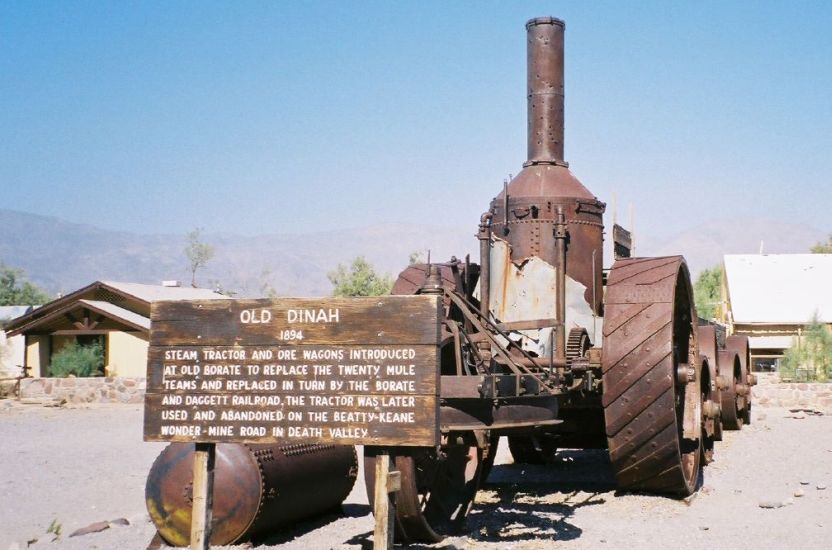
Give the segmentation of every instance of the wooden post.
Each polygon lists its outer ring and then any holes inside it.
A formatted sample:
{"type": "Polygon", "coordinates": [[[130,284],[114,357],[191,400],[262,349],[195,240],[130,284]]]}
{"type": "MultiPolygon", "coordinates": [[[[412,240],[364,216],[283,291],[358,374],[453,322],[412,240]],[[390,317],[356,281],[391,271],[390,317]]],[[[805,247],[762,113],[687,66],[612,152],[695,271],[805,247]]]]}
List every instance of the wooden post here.
{"type": "Polygon", "coordinates": [[[401,485],[401,473],[397,471],[390,471],[390,456],[386,453],[381,453],[376,456],[375,469],[374,515],[375,519],[374,541],[373,550],[392,550],[395,528],[395,509],[390,494],[399,490],[401,485]]]}
{"type": "Polygon", "coordinates": [[[215,457],[215,443],[196,443],[194,459],[193,494],[193,500],[191,530],[191,550],[208,550],[210,545],[212,514],[214,469],[215,457]]]}

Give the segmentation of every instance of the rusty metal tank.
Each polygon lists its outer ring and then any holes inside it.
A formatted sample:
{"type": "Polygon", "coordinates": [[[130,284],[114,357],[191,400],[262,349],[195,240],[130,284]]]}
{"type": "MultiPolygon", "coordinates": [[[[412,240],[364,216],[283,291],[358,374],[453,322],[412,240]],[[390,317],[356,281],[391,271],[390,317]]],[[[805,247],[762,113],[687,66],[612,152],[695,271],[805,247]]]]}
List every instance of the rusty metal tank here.
{"type": "MultiPolygon", "coordinates": [[[[358,471],[356,451],[352,446],[297,444],[252,445],[220,443],[216,447],[211,545],[225,545],[262,536],[293,523],[337,508],[352,490],[358,471]]],[[[194,443],[172,443],[164,449],[154,463],[148,476],[145,496],[149,514],[163,539],[172,545],[188,546],[190,539],[193,473],[194,443]]]]}

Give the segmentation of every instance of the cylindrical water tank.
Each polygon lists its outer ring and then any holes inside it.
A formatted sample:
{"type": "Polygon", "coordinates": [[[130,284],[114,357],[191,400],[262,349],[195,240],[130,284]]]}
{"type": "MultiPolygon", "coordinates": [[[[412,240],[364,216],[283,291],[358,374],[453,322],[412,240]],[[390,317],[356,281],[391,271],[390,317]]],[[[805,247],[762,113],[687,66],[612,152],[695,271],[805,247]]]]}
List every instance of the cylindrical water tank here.
{"type": "MultiPolygon", "coordinates": [[[[225,545],[263,535],[300,520],[329,511],[339,506],[351,491],[357,476],[358,466],[355,448],[350,446],[307,444],[283,444],[253,445],[222,443],[216,445],[214,477],[212,530],[210,541],[212,545],[225,545]]],[[[152,466],[146,483],[146,502],[149,513],[161,536],[170,544],[184,546],[189,545],[192,503],[194,443],[172,443],[163,450],[152,466]]]]}

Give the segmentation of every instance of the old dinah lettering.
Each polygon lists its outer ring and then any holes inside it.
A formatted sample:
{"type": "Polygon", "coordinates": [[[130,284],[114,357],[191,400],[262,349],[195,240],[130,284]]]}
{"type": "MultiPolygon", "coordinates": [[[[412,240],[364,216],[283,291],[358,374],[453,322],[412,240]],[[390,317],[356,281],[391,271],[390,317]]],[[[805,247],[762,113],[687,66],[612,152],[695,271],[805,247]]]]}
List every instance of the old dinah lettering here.
{"type": "Polygon", "coordinates": [[[340,310],[337,308],[322,309],[287,309],[287,322],[292,323],[340,323],[340,310]]]}

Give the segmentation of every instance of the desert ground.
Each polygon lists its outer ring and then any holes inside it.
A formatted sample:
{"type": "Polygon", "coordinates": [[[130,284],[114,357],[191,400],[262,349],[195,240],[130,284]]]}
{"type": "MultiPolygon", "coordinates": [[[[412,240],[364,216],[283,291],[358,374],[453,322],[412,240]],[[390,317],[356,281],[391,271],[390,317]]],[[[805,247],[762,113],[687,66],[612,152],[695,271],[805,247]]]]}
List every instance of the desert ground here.
{"type": "MultiPolygon", "coordinates": [[[[480,491],[464,532],[433,546],[414,545],[410,548],[469,549],[539,549],[685,548],[826,549],[832,536],[832,416],[818,416],[781,408],[755,408],[753,423],[738,432],[728,432],[717,448],[716,461],[705,469],[702,487],[694,497],[682,500],[617,492],[606,454],[599,451],[562,451],[557,465],[535,466],[514,465],[503,440],[492,475],[480,491]]],[[[26,405],[0,400],[0,549],[146,549],[155,532],[144,507],[144,482],[151,464],[164,445],[142,442],[142,410],[140,406],[100,405],[73,409],[26,405]],[[105,520],[110,527],[98,533],[69,537],[75,530],[105,520]]],[[[363,482],[362,472],[340,513],[312,519],[274,536],[257,547],[265,549],[372,549],[372,517],[363,482]]],[[[247,543],[232,548],[251,548],[247,543]]]]}

